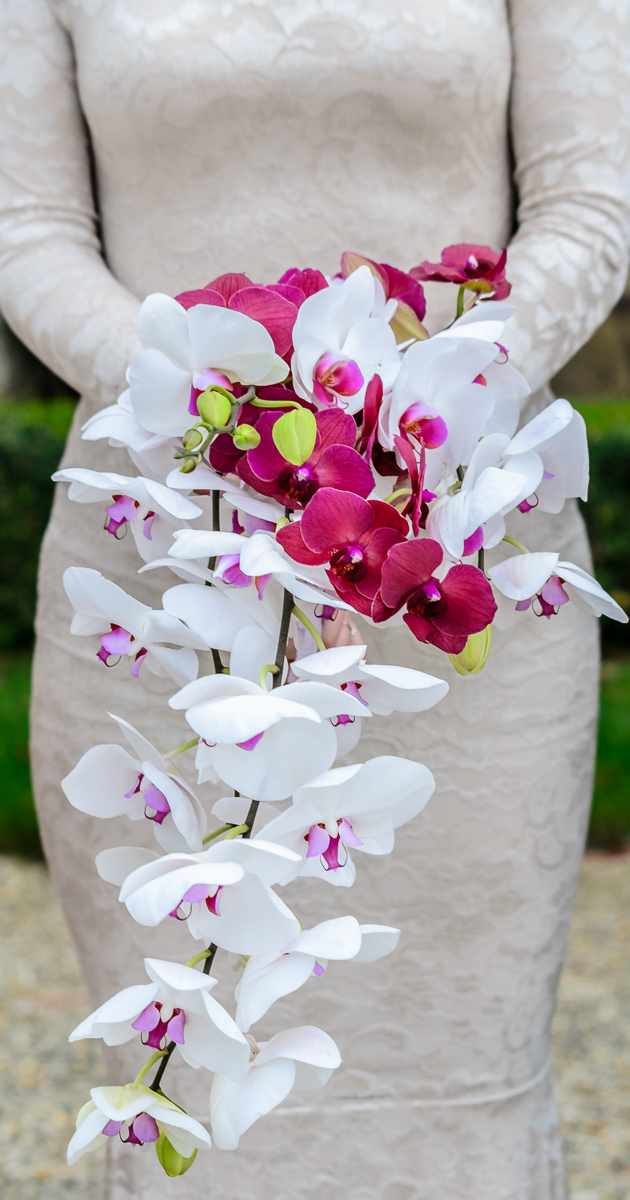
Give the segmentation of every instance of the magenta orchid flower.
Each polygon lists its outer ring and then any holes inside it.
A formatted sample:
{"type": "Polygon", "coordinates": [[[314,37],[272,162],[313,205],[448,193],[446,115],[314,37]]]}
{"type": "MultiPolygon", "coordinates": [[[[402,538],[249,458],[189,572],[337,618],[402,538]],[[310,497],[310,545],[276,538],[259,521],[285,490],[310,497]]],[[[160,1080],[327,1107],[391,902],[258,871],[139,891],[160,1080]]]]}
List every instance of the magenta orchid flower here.
{"type": "Polygon", "coordinates": [[[275,445],[272,434],[273,427],[282,414],[278,412],[266,412],[259,419],[256,427],[261,439],[260,444],[241,459],[237,468],[239,476],[258,493],[270,496],[288,508],[296,509],[305,507],[317,490],[324,487],[354,492],[366,498],[373,489],[373,479],[371,470],[354,448],[357,430],[354,419],[338,409],[316,412],[317,440],[313,452],[301,466],[295,466],[284,459],[275,445]]]}
{"type": "Polygon", "coordinates": [[[372,602],[379,590],[383,565],[392,546],[404,541],[408,531],[408,523],[394,507],[377,500],[366,500],[350,492],[322,488],[311,500],[300,521],[283,527],[275,536],[290,556],[298,562],[315,565],[330,564],[326,574],[338,594],[358,611],[369,615],[372,602]]]}
{"type": "Polygon", "coordinates": [[[419,539],[392,547],[383,568],[381,589],[372,610],[373,619],[378,622],[385,620],[405,604],[408,608],[403,619],[419,641],[429,643],[450,654],[458,654],[463,650],[469,635],[481,631],[491,623],[497,608],[491,587],[482,572],[473,566],[455,565],[440,579],[436,574],[442,565],[443,555],[442,546],[430,539],[419,539]]]}
{"type": "Polygon", "coordinates": [[[497,300],[505,299],[511,292],[511,284],[505,279],[505,273],[507,250],[503,249],[500,253],[487,246],[471,244],[454,244],[442,250],[440,263],[423,262],[417,267],[411,269],[410,274],[417,281],[427,281],[448,282],[470,287],[475,291],[492,292],[497,300]]]}

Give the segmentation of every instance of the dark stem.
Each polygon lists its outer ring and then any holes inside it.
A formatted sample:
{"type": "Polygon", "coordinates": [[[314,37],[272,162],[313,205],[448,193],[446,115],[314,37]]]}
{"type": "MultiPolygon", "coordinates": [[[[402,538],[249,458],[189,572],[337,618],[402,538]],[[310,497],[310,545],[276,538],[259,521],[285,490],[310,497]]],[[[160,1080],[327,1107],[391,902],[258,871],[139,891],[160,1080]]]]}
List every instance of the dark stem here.
{"type": "Polygon", "coordinates": [[[167,1047],[167,1051],[161,1061],[153,1081],[150,1086],[150,1090],[157,1092],[159,1089],[165,1071],[176,1045],[175,1041],[171,1041],[167,1047]]]}
{"type": "Polygon", "coordinates": [[[484,549],[485,548],[481,547],[478,552],[478,569],[485,574],[485,554],[484,549]]]}
{"type": "Polygon", "coordinates": [[[217,950],[218,946],[212,942],[208,949],[209,953],[204,962],[203,969],[203,973],[209,975],[211,970],[217,950]]]}
{"type": "Polygon", "coordinates": [[[284,589],[284,595],[280,629],[275,663],[277,671],[273,678],[272,689],[281,684],[291,617],[294,605],[294,599],[292,595],[288,590],[284,589]]]}
{"type": "MultiPolygon", "coordinates": [[[[214,533],[220,531],[220,493],[218,489],[212,489],[212,529],[214,533]]],[[[217,555],[210,557],[208,564],[208,570],[214,570],[216,563],[217,555]]]]}
{"type": "Polygon", "coordinates": [[[458,479],[463,482],[465,475],[465,471],[464,469],[461,465],[456,468],[458,479]]]}
{"type": "Polygon", "coordinates": [[[250,837],[257,813],[259,804],[260,802],[256,800],[252,800],[247,814],[245,823],[247,826],[247,830],[243,833],[242,838],[247,839],[250,837]]]}

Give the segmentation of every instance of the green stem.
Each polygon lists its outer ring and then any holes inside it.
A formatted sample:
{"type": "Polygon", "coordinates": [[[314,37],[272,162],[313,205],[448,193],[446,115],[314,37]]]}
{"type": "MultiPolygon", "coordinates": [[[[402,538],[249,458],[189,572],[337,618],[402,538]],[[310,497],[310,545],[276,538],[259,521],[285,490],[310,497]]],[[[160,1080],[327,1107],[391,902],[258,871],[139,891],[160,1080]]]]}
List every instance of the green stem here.
{"type": "Polygon", "coordinates": [[[456,470],[459,482],[463,482],[465,475],[465,471],[463,467],[459,465],[456,470]]]}
{"type": "Polygon", "coordinates": [[[208,949],[205,949],[194,956],[187,961],[185,965],[191,968],[195,967],[198,963],[207,958],[210,952],[208,949]]]}
{"type": "Polygon", "coordinates": [[[530,551],[519,541],[515,539],[508,535],[505,535],[502,540],[507,543],[512,545],[519,550],[524,553],[530,553],[530,551]]]}
{"type": "Polygon", "coordinates": [[[158,1050],[147,1060],[138,1073],[131,1086],[134,1087],[138,1087],[148,1072],[156,1062],[166,1054],[166,1050],[158,1050]]]}
{"type": "Polygon", "coordinates": [[[302,407],[298,402],[288,400],[282,401],[261,400],[257,398],[250,401],[254,407],[269,408],[294,408],[298,409],[302,407]]]}
{"type": "Polygon", "coordinates": [[[273,678],[272,689],[276,688],[281,683],[284,664],[291,617],[294,610],[294,603],[292,594],[286,589],[284,589],[283,605],[275,664],[277,671],[273,678]]]}
{"type": "Polygon", "coordinates": [[[230,829],[234,828],[233,823],[226,823],[214,831],[203,839],[203,844],[205,845],[219,836],[230,829]]]}
{"type": "Polygon", "coordinates": [[[243,824],[232,827],[226,835],[225,841],[234,839],[239,835],[247,832],[248,828],[247,824],[243,824]]]}
{"type": "Polygon", "coordinates": [[[273,675],[277,674],[278,670],[277,666],[274,664],[265,664],[260,671],[259,680],[261,689],[266,690],[266,680],[267,674],[271,673],[273,675]]]}
{"type": "Polygon", "coordinates": [[[409,496],[413,494],[412,489],[410,488],[402,488],[393,492],[385,498],[384,503],[392,504],[397,499],[404,496],[409,496]]]}
{"type": "Polygon", "coordinates": [[[181,753],[198,745],[201,738],[197,737],[164,754],[162,757],[166,760],[170,759],[181,753]]]}
{"type": "Polygon", "coordinates": [[[296,606],[294,606],[292,611],[294,616],[299,620],[311,635],[316,643],[319,651],[327,649],[320,635],[316,630],[313,624],[307,616],[296,606]]]}
{"type": "Polygon", "coordinates": [[[460,286],[458,293],[457,300],[456,319],[458,319],[462,316],[464,309],[465,290],[466,290],[464,286],[460,286]]]}

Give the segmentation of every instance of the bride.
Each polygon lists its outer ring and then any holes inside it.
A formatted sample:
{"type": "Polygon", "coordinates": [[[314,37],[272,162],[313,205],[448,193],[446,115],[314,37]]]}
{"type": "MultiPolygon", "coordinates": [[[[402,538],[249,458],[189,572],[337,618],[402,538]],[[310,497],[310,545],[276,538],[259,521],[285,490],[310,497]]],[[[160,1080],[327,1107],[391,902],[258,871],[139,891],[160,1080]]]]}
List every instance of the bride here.
{"type": "MultiPolygon", "coordinates": [[[[138,303],[152,290],[176,294],[233,269],[270,281],[289,267],[310,265],[334,272],[343,248],[407,268],[457,241],[507,248],[515,314],[508,333],[511,358],[532,385],[524,419],[550,402],[549,380],[603,321],[622,290],[628,266],[628,83],[624,59],[628,0],[128,0],[5,0],[0,10],[3,163],[0,187],[0,299],[7,321],[32,350],[82,394],[66,455],[69,464],[126,472],[124,453],[79,438],[86,417],[117,397],[135,352],[138,303]]],[[[395,873],[369,858],[355,892],[362,920],[379,922],[382,912],[404,931],[394,970],[386,958],[360,976],[339,966],[333,991],[323,976],[314,992],[282,1002],[284,1024],[323,1023],[340,1045],[347,1065],[325,1092],[282,1108],[252,1129],[235,1155],[212,1152],[210,1179],[197,1170],[181,1184],[166,1178],[155,1160],[108,1140],[107,1200],[160,1200],[177,1196],[226,1200],[250,1192],[262,1200],[321,1200],[333,1190],[351,1200],[559,1200],[567,1195],[551,1074],[549,1035],[588,816],[597,704],[597,632],[594,620],[573,607],[558,621],[531,620],[496,638],[482,676],[460,679],[439,652],[395,630],[369,631],[371,661],[399,662],[450,678],[450,696],[429,714],[389,717],[363,749],[420,758],[438,778],[436,797],[398,843],[395,873]]],[[[70,609],[60,581],[68,564],[95,567],[152,605],[162,584],[150,574],[137,578],[133,548],[103,535],[96,507],[72,505],[60,490],[42,552],[32,715],[33,777],[47,857],[79,952],[93,1007],[136,979],[138,959],[157,950],[156,934],[134,925],[91,866],[92,856],[112,840],[103,823],[71,811],[58,785],[88,746],[111,737],[106,710],[129,716],[127,678],[114,671],[97,674],[91,648],[69,635],[70,609]]],[[[570,503],[560,515],[538,517],[531,549],[553,546],[565,558],[588,568],[588,549],[579,513],[570,503]]],[[[141,673],[133,714],[146,729],[161,681],[141,673]]],[[[138,1046],[107,1051],[113,1081],[136,1074],[138,1046]]],[[[178,713],[150,732],[165,745],[181,742],[178,713]]],[[[433,283],[430,308],[444,324],[453,298],[433,283]]],[[[196,1118],[207,1119],[207,1086],[197,1073],[196,1118]]],[[[159,954],[182,952],[175,931],[169,948],[160,929],[159,954]]],[[[526,517],[516,513],[510,530],[517,538],[526,517]]],[[[318,891],[312,917],[325,916],[318,891]]]]}

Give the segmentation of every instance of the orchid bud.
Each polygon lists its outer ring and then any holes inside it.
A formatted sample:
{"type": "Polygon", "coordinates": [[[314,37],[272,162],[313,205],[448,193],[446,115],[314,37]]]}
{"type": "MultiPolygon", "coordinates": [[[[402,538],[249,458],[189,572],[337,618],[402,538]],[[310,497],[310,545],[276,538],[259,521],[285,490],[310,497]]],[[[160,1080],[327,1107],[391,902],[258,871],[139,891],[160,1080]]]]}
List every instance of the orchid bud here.
{"type": "Polygon", "coordinates": [[[180,473],[190,473],[201,463],[202,459],[200,455],[198,455],[186,459],[180,467],[180,473]]]}
{"type": "Polygon", "coordinates": [[[469,635],[465,648],[457,655],[449,655],[452,664],[460,675],[476,674],[480,673],[487,659],[490,648],[492,636],[492,626],[488,625],[483,631],[469,635]]]}
{"type": "Polygon", "coordinates": [[[224,427],[230,420],[231,404],[228,398],[221,392],[210,387],[198,396],[196,402],[199,414],[203,421],[214,427],[224,427]]]}
{"type": "Polygon", "coordinates": [[[308,408],[294,408],[278,419],[273,426],[272,435],[275,446],[286,460],[295,466],[302,466],[310,457],[314,449],[317,436],[317,423],[314,415],[308,408]]]}
{"type": "Polygon", "coordinates": [[[184,1174],[192,1165],[197,1155],[196,1148],[191,1156],[185,1157],[175,1149],[164,1133],[163,1131],[155,1143],[156,1155],[161,1165],[168,1177],[176,1177],[184,1174]]]}
{"type": "Polygon", "coordinates": [[[199,429],[191,428],[184,433],[182,440],[183,447],[185,451],[195,450],[201,443],[204,439],[202,434],[199,429]]]}
{"type": "Polygon", "coordinates": [[[260,442],[260,435],[253,426],[246,424],[242,424],[237,426],[232,435],[233,441],[235,446],[238,450],[245,451],[256,448],[260,442]]]}

